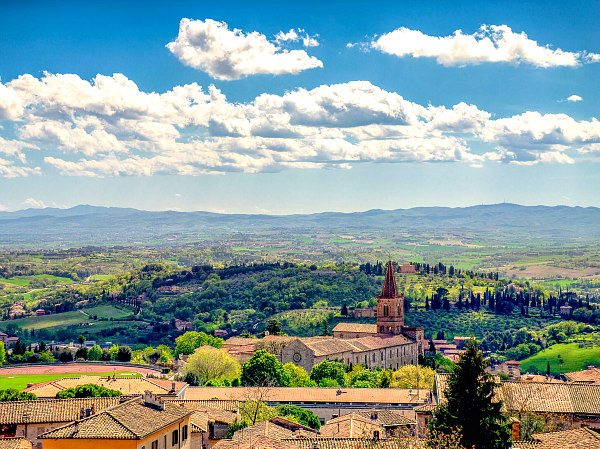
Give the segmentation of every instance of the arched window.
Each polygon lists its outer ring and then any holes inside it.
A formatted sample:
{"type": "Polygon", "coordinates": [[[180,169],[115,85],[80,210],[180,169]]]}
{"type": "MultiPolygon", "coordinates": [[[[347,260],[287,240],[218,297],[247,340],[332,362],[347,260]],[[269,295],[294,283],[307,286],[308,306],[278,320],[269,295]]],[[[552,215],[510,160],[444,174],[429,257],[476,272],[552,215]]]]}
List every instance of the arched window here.
{"type": "Polygon", "coordinates": [[[384,317],[390,316],[389,315],[389,307],[388,305],[384,305],[383,309],[383,313],[384,317]]]}
{"type": "Polygon", "coordinates": [[[401,308],[400,304],[398,304],[397,309],[397,315],[400,316],[401,314],[401,308]]]}

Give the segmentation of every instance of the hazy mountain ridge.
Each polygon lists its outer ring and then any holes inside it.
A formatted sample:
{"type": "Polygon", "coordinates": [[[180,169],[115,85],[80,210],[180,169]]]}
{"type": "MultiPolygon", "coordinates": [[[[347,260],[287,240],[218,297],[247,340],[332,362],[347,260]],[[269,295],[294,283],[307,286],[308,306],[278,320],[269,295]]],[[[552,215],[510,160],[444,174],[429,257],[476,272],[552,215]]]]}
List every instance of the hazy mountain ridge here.
{"type": "Polygon", "coordinates": [[[479,235],[512,238],[591,240],[600,238],[600,208],[560,206],[524,206],[504,203],[457,208],[441,207],[423,207],[408,209],[384,210],[378,209],[350,213],[332,212],[285,215],[223,214],[208,212],[145,211],[135,209],[82,205],[67,209],[48,208],[44,209],[29,209],[12,212],[0,212],[0,242],[4,245],[20,245],[43,241],[68,243],[86,241],[90,244],[108,243],[147,242],[175,236],[190,240],[237,234],[295,232],[359,233],[364,232],[401,233],[468,236],[473,238],[479,235]]]}

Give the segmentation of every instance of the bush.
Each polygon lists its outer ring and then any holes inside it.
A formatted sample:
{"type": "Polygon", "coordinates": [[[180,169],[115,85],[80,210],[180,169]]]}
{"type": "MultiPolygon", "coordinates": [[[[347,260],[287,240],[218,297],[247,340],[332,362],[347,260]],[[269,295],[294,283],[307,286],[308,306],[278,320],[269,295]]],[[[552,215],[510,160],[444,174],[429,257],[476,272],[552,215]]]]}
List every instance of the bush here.
{"type": "Polygon", "coordinates": [[[66,389],[61,391],[57,393],[56,398],[59,399],[80,398],[103,397],[116,397],[121,396],[121,392],[117,390],[109,389],[105,387],[99,385],[93,384],[86,384],[75,387],[66,389]]]}

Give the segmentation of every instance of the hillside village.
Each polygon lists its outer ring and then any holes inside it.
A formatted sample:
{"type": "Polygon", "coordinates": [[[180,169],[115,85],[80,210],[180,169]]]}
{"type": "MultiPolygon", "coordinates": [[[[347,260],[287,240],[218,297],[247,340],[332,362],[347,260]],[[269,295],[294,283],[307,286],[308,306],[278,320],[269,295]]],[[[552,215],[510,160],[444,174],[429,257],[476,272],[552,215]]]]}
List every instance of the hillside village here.
{"type": "MultiPolygon", "coordinates": [[[[422,387],[417,376],[415,388],[365,388],[313,386],[299,387],[280,386],[262,370],[258,372],[264,381],[252,377],[241,386],[195,386],[181,378],[164,376],[157,372],[144,377],[128,378],[114,375],[106,377],[89,375],[52,380],[27,386],[21,394],[30,395],[29,401],[20,397],[0,403],[0,448],[90,448],[95,447],[159,449],[296,448],[304,449],[421,448],[431,447],[454,448],[448,440],[436,440],[431,428],[439,409],[448,402],[449,379],[455,374],[435,373],[431,387],[422,387]],[[65,392],[83,390],[94,386],[115,395],[108,397],[67,397],[65,392]]],[[[461,364],[472,349],[469,338],[457,338],[454,345],[445,340],[425,340],[423,328],[404,326],[403,295],[398,293],[393,267],[390,261],[376,305],[376,324],[340,323],[333,329],[333,336],[302,338],[268,335],[261,339],[235,337],[225,341],[221,349],[201,345],[190,355],[180,355],[176,369],[183,374],[196,355],[208,350],[225,353],[243,363],[242,382],[256,359],[269,356],[282,366],[296,366],[312,374],[317,367],[338,363],[348,369],[393,370],[416,365],[434,347],[445,357],[461,364]]],[[[600,448],[600,370],[592,366],[579,372],[567,373],[563,379],[540,375],[521,374],[518,362],[508,361],[499,365],[487,366],[486,373],[494,383],[493,401],[501,401],[501,415],[506,417],[512,449],[600,448]]]]}

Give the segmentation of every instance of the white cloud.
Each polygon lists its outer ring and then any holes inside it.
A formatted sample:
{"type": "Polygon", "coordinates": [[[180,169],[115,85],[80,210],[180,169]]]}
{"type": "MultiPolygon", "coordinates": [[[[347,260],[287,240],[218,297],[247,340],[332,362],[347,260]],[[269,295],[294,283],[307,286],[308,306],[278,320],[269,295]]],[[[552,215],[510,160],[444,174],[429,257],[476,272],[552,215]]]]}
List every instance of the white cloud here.
{"type": "Polygon", "coordinates": [[[566,98],[566,101],[571,102],[573,103],[582,101],[583,99],[581,96],[573,94],[566,98]]]}
{"type": "Polygon", "coordinates": [[[5,212],[9,210],[8,206],[4,204],[1,204],[0,202],[0,212],[5,212]]]}
{"type": "Polygon", "coordinates": [[[49,207],[51,207],[44,202],[44,201],[29,197],[23,201],[23,204],[28,207],[37,209],[41,209],[49,207]]]}
{"type": "Polygon", "coordinates": [[[29,176],[51,168],[70,176],[152,176],[158,174],[185,175],[270,172],[288,169],[349,168],[361,162],[458,162],[476,166],[493,162],[506,162],[527,165],[542,163],[573,163],[596,152],[600,141],[600,123],[597,119],[577,120],[565,114],[541,114],[533,110],[509,117],[498,118],[474,105],[461,102],[451,107],[418,104],[366,81],[358,81],[293,90],[281,95],[263,94],[245,103],[232,103],[214,85],[205,90],[196,84],[177,86],[163,93],[140,91],[136,84],[123,75],[97,76],[88,82],[75,75],[45,75],[40,78],[24,75],[3,85],[23,107],[19,120],[7,121],[6,130],[0,132],[0,177],[29,176]],[[30,163],[26,156],[35,152],[42,161],[42,168],[30,163]]]}
{"type": "Polygon", "coordinates": [[[465,34],[460,30],[456,30],[452,35],[444,36],[430,36],[418,30],[401,27],[393,31],[382,35],[371,42],[371,47],[382,52],[400,57],[410,56],[417,58],[423,57],[435,58],[438,63],[447,66],[458,66],[485,63],[523,63],[544,68],[565,66],[570,67],[577,66],[583,63],[600,61],[600,55],[583,51],[573,52],[554,49],[547,45],[541,45],[536,41],[531,39],[523,32],[515,32],[507,25],[482,25],[478,31],[472,34],[465,34]]]}
{"type": "MultiPolygon", "coordinates": [[[[238,29],[230,30],[225,22],[220,22],[209,19],[203,20],[192,20],[185,18],[181,20],[177,39],[167,44],[167,48],[184,64],[207,73],[213,78],[221,80],[233,80],[256,74],[296,74],[305,70],[323,67],[323,63],[315,57],[307,54],[305,50],[292,50],[284,49],[267,39],[265,35],[255,31],[246,33],[238,29]]],[[[294,29],[287,33],[280,33],[280,42],[298,39],[298,34],[294,29]]],[[[309,39],[308,44],[314,44],[309,39]]]]}

